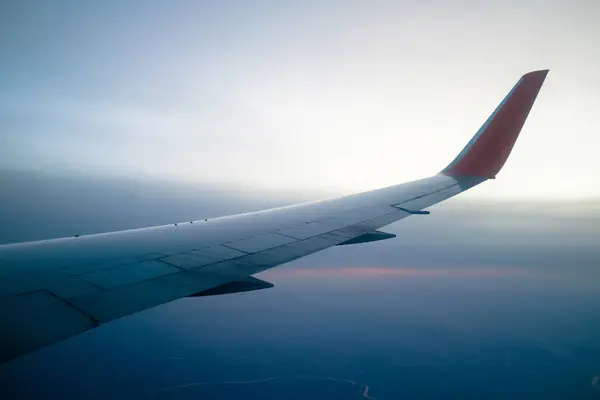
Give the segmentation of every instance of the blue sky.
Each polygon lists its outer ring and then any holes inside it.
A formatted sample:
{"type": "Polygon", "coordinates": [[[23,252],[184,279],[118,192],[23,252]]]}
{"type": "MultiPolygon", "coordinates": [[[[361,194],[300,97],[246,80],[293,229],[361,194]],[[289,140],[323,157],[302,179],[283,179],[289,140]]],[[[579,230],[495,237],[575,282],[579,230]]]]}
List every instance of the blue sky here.
{"type": "Polygon", "coordinates": [[[476,1],[374,2],[341,1],[317,2],[234,1],[212,2],[189,1],[15,2],[4,5],[0,18],[0,149],[0,167],[116,177],[134,177],[285,190],[310,190],[349,193],[393,184],[434,173],[451,161],[523,72],[550,67],[551,73],[512,156],[496,184],[478,188],[466,196],[575,199],[600,196],[599,187],[592,184],[600,173],[600,163],[596,162],[595,106],[600,98],[599,57],[596,47],[600,32],[594,17],[600,11],[594,2],[508,1],[485,4],[476,1]]]}

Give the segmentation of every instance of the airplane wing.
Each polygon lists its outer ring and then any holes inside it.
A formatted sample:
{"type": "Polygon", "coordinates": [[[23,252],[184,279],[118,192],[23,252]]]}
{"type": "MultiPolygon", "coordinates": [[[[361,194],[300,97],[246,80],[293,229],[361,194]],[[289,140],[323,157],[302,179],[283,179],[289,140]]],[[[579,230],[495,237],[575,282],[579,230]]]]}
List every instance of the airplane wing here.
{"type": "Polygon", "coordinates": [[[251,275],[333,246],[387,239],[394,236],[377,229],[414,214],[427,214],[426,208],[456,195],[495,176],[504,164],[517,138],[548,72],[543,70],[529,73],[521,78],[454,161],[438,174],[421,180],[348,196],[232,216],[138,229],[6,245],[0,246],[0,361],[6,361],[93,328],[109,321],[184,297],[211,295],[261,289],[273,286],[251,275]]]}

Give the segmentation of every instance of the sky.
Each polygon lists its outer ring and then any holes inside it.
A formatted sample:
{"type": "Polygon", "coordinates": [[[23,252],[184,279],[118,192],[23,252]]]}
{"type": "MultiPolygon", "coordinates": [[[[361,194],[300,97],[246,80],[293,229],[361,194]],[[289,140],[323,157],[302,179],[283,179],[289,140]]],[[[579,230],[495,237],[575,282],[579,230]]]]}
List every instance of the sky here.
{"type": "Polygon", "coordinates": [[[114,398],[119,396],[234,399],[273,395],[284,398],[449,398],[485,398],[597,398],[600,392],[599,291],[600,185],[595,114],[600,98],[600,27],[596,21],[600,5],[591,1],[262,1],[25,1],[1,2],[0,8],[0,244],[147,226],[239,213],[391,185],[437,173],[454,158],[523,73],[549,67],[549,75],[512,154],[498,178],[432,208],[430,216],[413,216],[383,229],[398,236],[393,240],[333,248],[258,275],[276,286],[259,292],[176,301],[123,319],[0,366],[0,391],[16,397],[114,398]],[[267,379],[265,386],[243,383],[267,379]]]}
{"type": "Polygon", "coordinates": [[[326,1],[279,2],[273,1],[120,1],[86,2],[62,0],[50,3],[30,1],[3,2],[0,19],[0,169],[44,171],[62,175],[178,181],[195,186],[220,184],[238,188],[335,194],[359,192],[423,177],[439,171],[453,159],[523,73],[549,67],[550,73],[511,156],[497,182],[474,189],[466,198],[559,199],[591,199],[600,196],[600,187],[594,183],[600,173],[594,115],[600,96],[600,53],[597,48],[600,32],[596,19],[600,5],[590,1],[326,1]]]}

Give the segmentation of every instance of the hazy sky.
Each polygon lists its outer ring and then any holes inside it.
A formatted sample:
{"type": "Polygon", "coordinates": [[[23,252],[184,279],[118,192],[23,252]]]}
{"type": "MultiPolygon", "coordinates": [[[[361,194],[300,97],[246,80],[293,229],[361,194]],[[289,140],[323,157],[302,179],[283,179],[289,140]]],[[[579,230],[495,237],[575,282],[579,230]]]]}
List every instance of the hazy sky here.
{"type": "MultiPolygon", "coordinates": [[[[599,277],[600,253],[597,246],[600,235],[600,204],[595,201],[557,201],[545,202],[495,201],[460,197],[430,208],[431,216],[414,216],[385,227],[384,231],[396,234],[398,238],[357,246],[341,246],[293,262],[298,266],[321,269],[328,267],[350,267],[378,269],[389,268],[487,267],[492,268],[537,268],[544,271],[556,270],[568,273],[575,267],[579,271],[586,270],[599,277]]],[[[303,197],[276,193],[232,191],[217,187],[190,188],[180,184],[109,179],[62,178],[33,173],[9,173],[0,171],[0,244],[6,243],[135,228],[245,212],[305,201],[303,197]]],[[[572,278],[585,281],[579,272],[572,278]]]]}
{"type": "Polygon", "coordinates": [[[321,189],[346,193],[389,185],[435,173],[451,161],[520,76],[533,69],[550,68],[550,74],[513,153],[498,182],[480,187],[465,196],[578,198],[600,196],[596,110],[600,100],[599,2],[587,1],[294,1],[117,1],[87,2],[65,0],[50,2],[26,1],[2,2],[0,18],[0,167],[112,176],[147,177],[195,182],[214,182],[274,189],[321,189]]]}
{"type": "Polygon", "coordinates": [[[600,255],[596,247],[600,228],[597,110],[600,99],[599,1],[400,1],[126,1],[19,1],[0,3],[0,243],[153,225],[265,208],[331,194],[355,192],[427,176],[447,166],[523,73],[544,67],[552,70],[501,178],[433,208],[431,217],[412,217],[385,229],[398,235],[397,239],[356,246],[340,246],[259,275],[277,286],[266,291],[192,301],[185,299],[109,325],[0,367],[0,386],[14,386],[17,393],[93,395],[104,398],[116,393],[144,393],[196,379],[252,379],[283,373],[340,373],[369,382],[376,398],[398,398],[407,392],[382,391],[404,379],[429,389],[469,390],[474,379],[504,387],[536,386],[529,372],[540,371],[539,387],[555,389],[576,375],[576,387],[589,390],[599,366],[597,310],[600,255]],[[508,371],[523,375],[516,382],[499,379],[508,371]],[[539,199],[535,202],[496,201],[502,197],[539,199]],[[542,363],[531,348],[549,360],[542,363]]]}

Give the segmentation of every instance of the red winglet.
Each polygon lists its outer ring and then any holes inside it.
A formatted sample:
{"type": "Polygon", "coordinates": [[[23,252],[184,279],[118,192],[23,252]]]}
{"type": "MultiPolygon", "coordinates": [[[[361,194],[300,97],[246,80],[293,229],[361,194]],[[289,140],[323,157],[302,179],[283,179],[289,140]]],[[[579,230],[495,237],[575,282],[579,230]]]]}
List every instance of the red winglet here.
{"type": "Polygon", "coordinates": [[[517,83],[463,150],[449,166],[441,172],[451,176],[468,176],[489,178],[493,179],[503,166],[509,155],[525,122],[540,89],[548,73],[548,69],[526,73],[517,83]]]}

